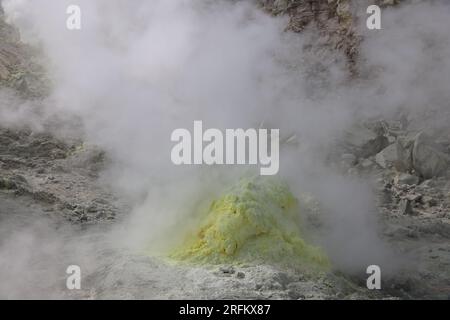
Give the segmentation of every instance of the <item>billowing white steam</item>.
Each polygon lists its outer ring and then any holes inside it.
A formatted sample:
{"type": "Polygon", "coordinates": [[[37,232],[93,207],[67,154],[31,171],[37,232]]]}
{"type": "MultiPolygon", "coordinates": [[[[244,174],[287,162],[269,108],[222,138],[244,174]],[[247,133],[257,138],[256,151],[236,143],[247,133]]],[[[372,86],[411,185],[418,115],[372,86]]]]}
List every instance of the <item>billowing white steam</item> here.
{"type": "Polygon", "coordinates": [[[346,85],[349,75],[342,56],[330,52],[317,56],[306,53],[302,45],[317,35],[311,30],[308,37],[284,32],[286,19],[267,16],[250,1],[138,0],[133,1],[107,0],[4,0],[3,4],[9,19],[19,27],[24,40],[43,47],[49,62],[49,72],[54,81],[54,89],[46,104],[46,113],[74,114],[82,119],[87,139],[107,150],[114,163],[105,174],[113,185],[137,202],[130,226],[126,228],[128,236],[139,243],[180,219],[188,219],[194,208],[240,177],[249,168],[213,167],[175,167],[170,160],[170,133],[177,128],[192,128],[193,120],[202,120],[205,126],[217,128],[256,128],[262,123],[268,127],[280,129],[282,137],[296,133],[300,143],[298,150],[288,147],[282,148],[280,175],[289,181],[295,193],[310,191],[330,210],[329,252],[338,265],[359,268],[369,264],[385,262],[385,250],[377,236],[372,193],[365,184],[342,177],[324,166],[324,149],[329,147],[336,135],[357,119],[356,115],[377,115],[412,106],[419,109],[430,103],[448,107],[449,95],[450,55],[448,5],[411,5],[398,9],[387,9],[383,19],[383,30],[371,33],[361,28],[367,39],[362,43],[361,64],[372,68],[363,68],[368,80],[358,84],[346,85]],[[66,9],[69,4],[78,4],[82,11],[82,31],[66,30],[66,9]],[[311,69],[316,62],[327,67],[319,76],[326,76],[326,81],[316,81],[311,69]]]}

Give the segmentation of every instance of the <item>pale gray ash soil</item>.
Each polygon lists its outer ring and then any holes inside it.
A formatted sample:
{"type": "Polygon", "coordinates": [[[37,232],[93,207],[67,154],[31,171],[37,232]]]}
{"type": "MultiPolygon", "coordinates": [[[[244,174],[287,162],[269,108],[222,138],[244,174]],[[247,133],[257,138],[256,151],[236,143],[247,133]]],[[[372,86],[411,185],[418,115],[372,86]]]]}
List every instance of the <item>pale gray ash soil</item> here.
{"type": "MultiPolygon", "coordinates": [[[[346,174],[369,178],[378,196],[383,236],[398,253],[409,257],[410,264],[405,269],[383,280],[383,290],[371,292],[365,288],[365,274],[348,275],[336,270],[328,275],[317,278],[306,277],[294,271],[283,270],[274,266],[210,267],[175,266],[163,260],[110,247],[106,232],[131,211],[128,201],[115,193],[100,179],[102,170],[107,165],[108,155],[97,147],[84,144],[81,138],[61,137],[28,128],[0,127],[0,298],[133,299],[368,299],[418,299],[427,298],[448,299],[450,295],[450,135],[448,127],[436,128],[433,123],[423,130],[425,114],[418,124],[417,115],[400,114],[394,119],[368,119],[367,123],[349,129],[348,135],[340,138],[330,156],[330,165],[346,174]],[[83,262],[83,290],[71,292],[65,288],[65,267],[83,262]]],[[[349,31],[346,21],[352,17],[345,9],[346,1],[278,1],[264,0],[265,9],[274,14],[287,14],[291,16],[289,29],[300,33],[309,23],[317,23],[324,33],[332,33],[332,46],[346,53],[351,64],[357,59],[358,37],[349,31]]],[[[45,74],[34,59],[34,50],[21,44],[16,30],[5,23],[0,12],[0,89],[12,90],[26,100],[35,99],[47,91],[45,74]]],[[[2,100],[0,108],[6,108],[8,100],[2,100]]]]}

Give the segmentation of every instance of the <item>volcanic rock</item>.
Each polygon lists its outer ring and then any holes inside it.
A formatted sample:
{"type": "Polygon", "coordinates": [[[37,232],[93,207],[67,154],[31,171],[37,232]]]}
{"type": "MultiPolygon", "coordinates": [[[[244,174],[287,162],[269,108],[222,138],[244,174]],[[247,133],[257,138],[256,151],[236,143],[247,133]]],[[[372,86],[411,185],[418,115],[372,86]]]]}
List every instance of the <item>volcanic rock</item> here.
{"type": "Polygon", "coordinates": [[[391,144],[376,155],[375,158],[376,163],[384,169],[392,167],[398,160],[397,144],[391,144]]]}
{"type": "Polygon", "coordinates": [[[404,173],[402,173],[395,178],[395,183],[399,185],[417,185],[419,182],[419,178],[416,176],[410,174],[404,173]]]}
{"type": "Polygon", "coordinates": [[[386,137],[375,132],[369,129],[362,126],[356,126],[347,132],[346,137],[346,141],[349,146],[353,149],[353,153],[357,155],[362,158],[367,158],[376,154],[388,146],[389,143],[386,137]]]}
{"type": "Polygon", "coordinates": [[[412,154],[413,165],[415,170],[422,176],[425,178],[430,178],[438,176],[444,173],[449,167],[450,161],[450,157],[446,154],[440,151],[437,145],[432,142],[430,138],[423,133],[419,133],[416,137],[414,143],[412,154]]]}
{"type": "Polygon", "coordinates": [[[400,203],[400,205],[399,209],[401,214],[406,215],[413,215],[414,213],[412,206],[411,201],[407,199],[402,199],[400,203]]]}

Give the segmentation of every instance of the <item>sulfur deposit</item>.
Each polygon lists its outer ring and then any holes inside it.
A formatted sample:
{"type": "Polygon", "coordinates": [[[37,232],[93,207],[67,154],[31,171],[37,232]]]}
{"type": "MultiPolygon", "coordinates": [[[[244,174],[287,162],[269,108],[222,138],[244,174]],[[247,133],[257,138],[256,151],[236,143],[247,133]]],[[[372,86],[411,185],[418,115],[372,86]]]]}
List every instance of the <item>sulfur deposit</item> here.
{"type": "Polygon", "coordinates": [[[291,193],[286,185],[267,177],[258,177],[242,180],[224,195],[212,203],[200,226],[196,232],[189,235],[183,245],[175,250],[171,257],[180,260],[204,263],[225,263],[258,262],[278,263],[291,266],[313,265],[325,268],[328,266],[328,260],[320,249],[306,243],[302,236],[301,220],[299,215],[297,199],[291,193]]]}

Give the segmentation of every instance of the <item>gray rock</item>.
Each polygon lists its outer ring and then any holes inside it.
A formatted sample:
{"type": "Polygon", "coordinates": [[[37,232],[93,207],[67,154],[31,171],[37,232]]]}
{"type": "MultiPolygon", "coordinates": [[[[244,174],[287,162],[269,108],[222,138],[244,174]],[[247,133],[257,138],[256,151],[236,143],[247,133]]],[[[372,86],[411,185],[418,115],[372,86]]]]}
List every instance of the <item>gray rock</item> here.
{"type": "Polygon", "coordinates": [[[22,190],[27,189],[28,185],[28,183],[26,179],[21,175],[15,175],[12,177],[8,178],[4,178],[0,177],[0,189],[11,190],[22,190]]]}
{"type": "Polygon", "coordinates": [[[392,136],[387,136],[388,141],[391,145],[392,144],[396,141],[396,137],[392,136]]]}
{"type": "Polygon", "coordinates": [[[280,11],[282,11],[286,10],[289,6],[289,0],[275,0],[274,3],[274,8],[275,8],[280,11]]]}
{"type": "Polygon", "coordinates": [[[419,182],[419,178],[416,176],[409,174],[405,173],[401,173],[394,179],[396,184],[399,185],[417,185],[419,182]]]}
{"type": "Polygon", "coordinates": [[[235,269],[231,266],[223,266],[219,269],[223,274],[227,274],[230,275],[235,273],[235,269]]]}
{"type": "Polygon", "coordinates": [[[397,145],[395,144],[391,144],[391,145],[387,147],[380,152],[375,156],[375,160],[378,165],[385,169],[393,167],[394,165],[398,160],[397,145]]]}
{"type": "Polygon", "coordinates": [[[400,201],[400,205],[399,210],[401,214],[406,215],[413,215],[414,213],[412,206],[411,201],[407,199],[403,199],[400,201]]]}
{"type": "Polygon", "coordinates": [[[396,149],[397,158],[394,164],[396,169],[403,172],[411,170],[413,168],[412,153],[413,148],[414,144],[414,138],[407,136],[402,137],[398,137],[396,145],[396,149]]]}
{"type": "Polygon", "coordinates": [[[429,196],[423,196],[421,200],[422,204],[426,205],[430,207],[436,206],[437,204],[437,202],[433,197],[429,196]]]}
{"type": "Polygon", "coordinates": [[[360,165],[362,169],[368,169],[374,166],[374,162],[372,160],[368,159],[362,159],[364,160],[360,161],[360,165]]]}
{"type": "Polygon", "coordinates": [[[416,137],[414,143],[412,154],[413,165],[415,170],[422,176],[427,179],[438,176],[446,172],[449,167],[450,163],[450,157],[446,154],[440,151],[437,145],[433,143],[429,137],[423,133],[419,133],[416,137]]]}
{"type": "Polygon", "coordinates": [[[412,194],[407,194],[405,198],[406,199],[412,202],[413,203],[420,201],[422,197],[422,195],[417,193],[410,193],[412,194]]]}
{"type": "Polygon", "coordinates": [[[421,189],[422,188],[429,189],[435,186],[435,181],[432,179],[428,179],[424,181],[420,184],[421,189]]]}
{"type": "Polygon", "coordinates": [[[351,130],[347,132],[346,137],[346,142],[351,148],[357,156],[363,158],[367,158],[376,154],[382,150],[389,145],[388,139],[384,136],[362,126],[354,126],[351,130]]]}

